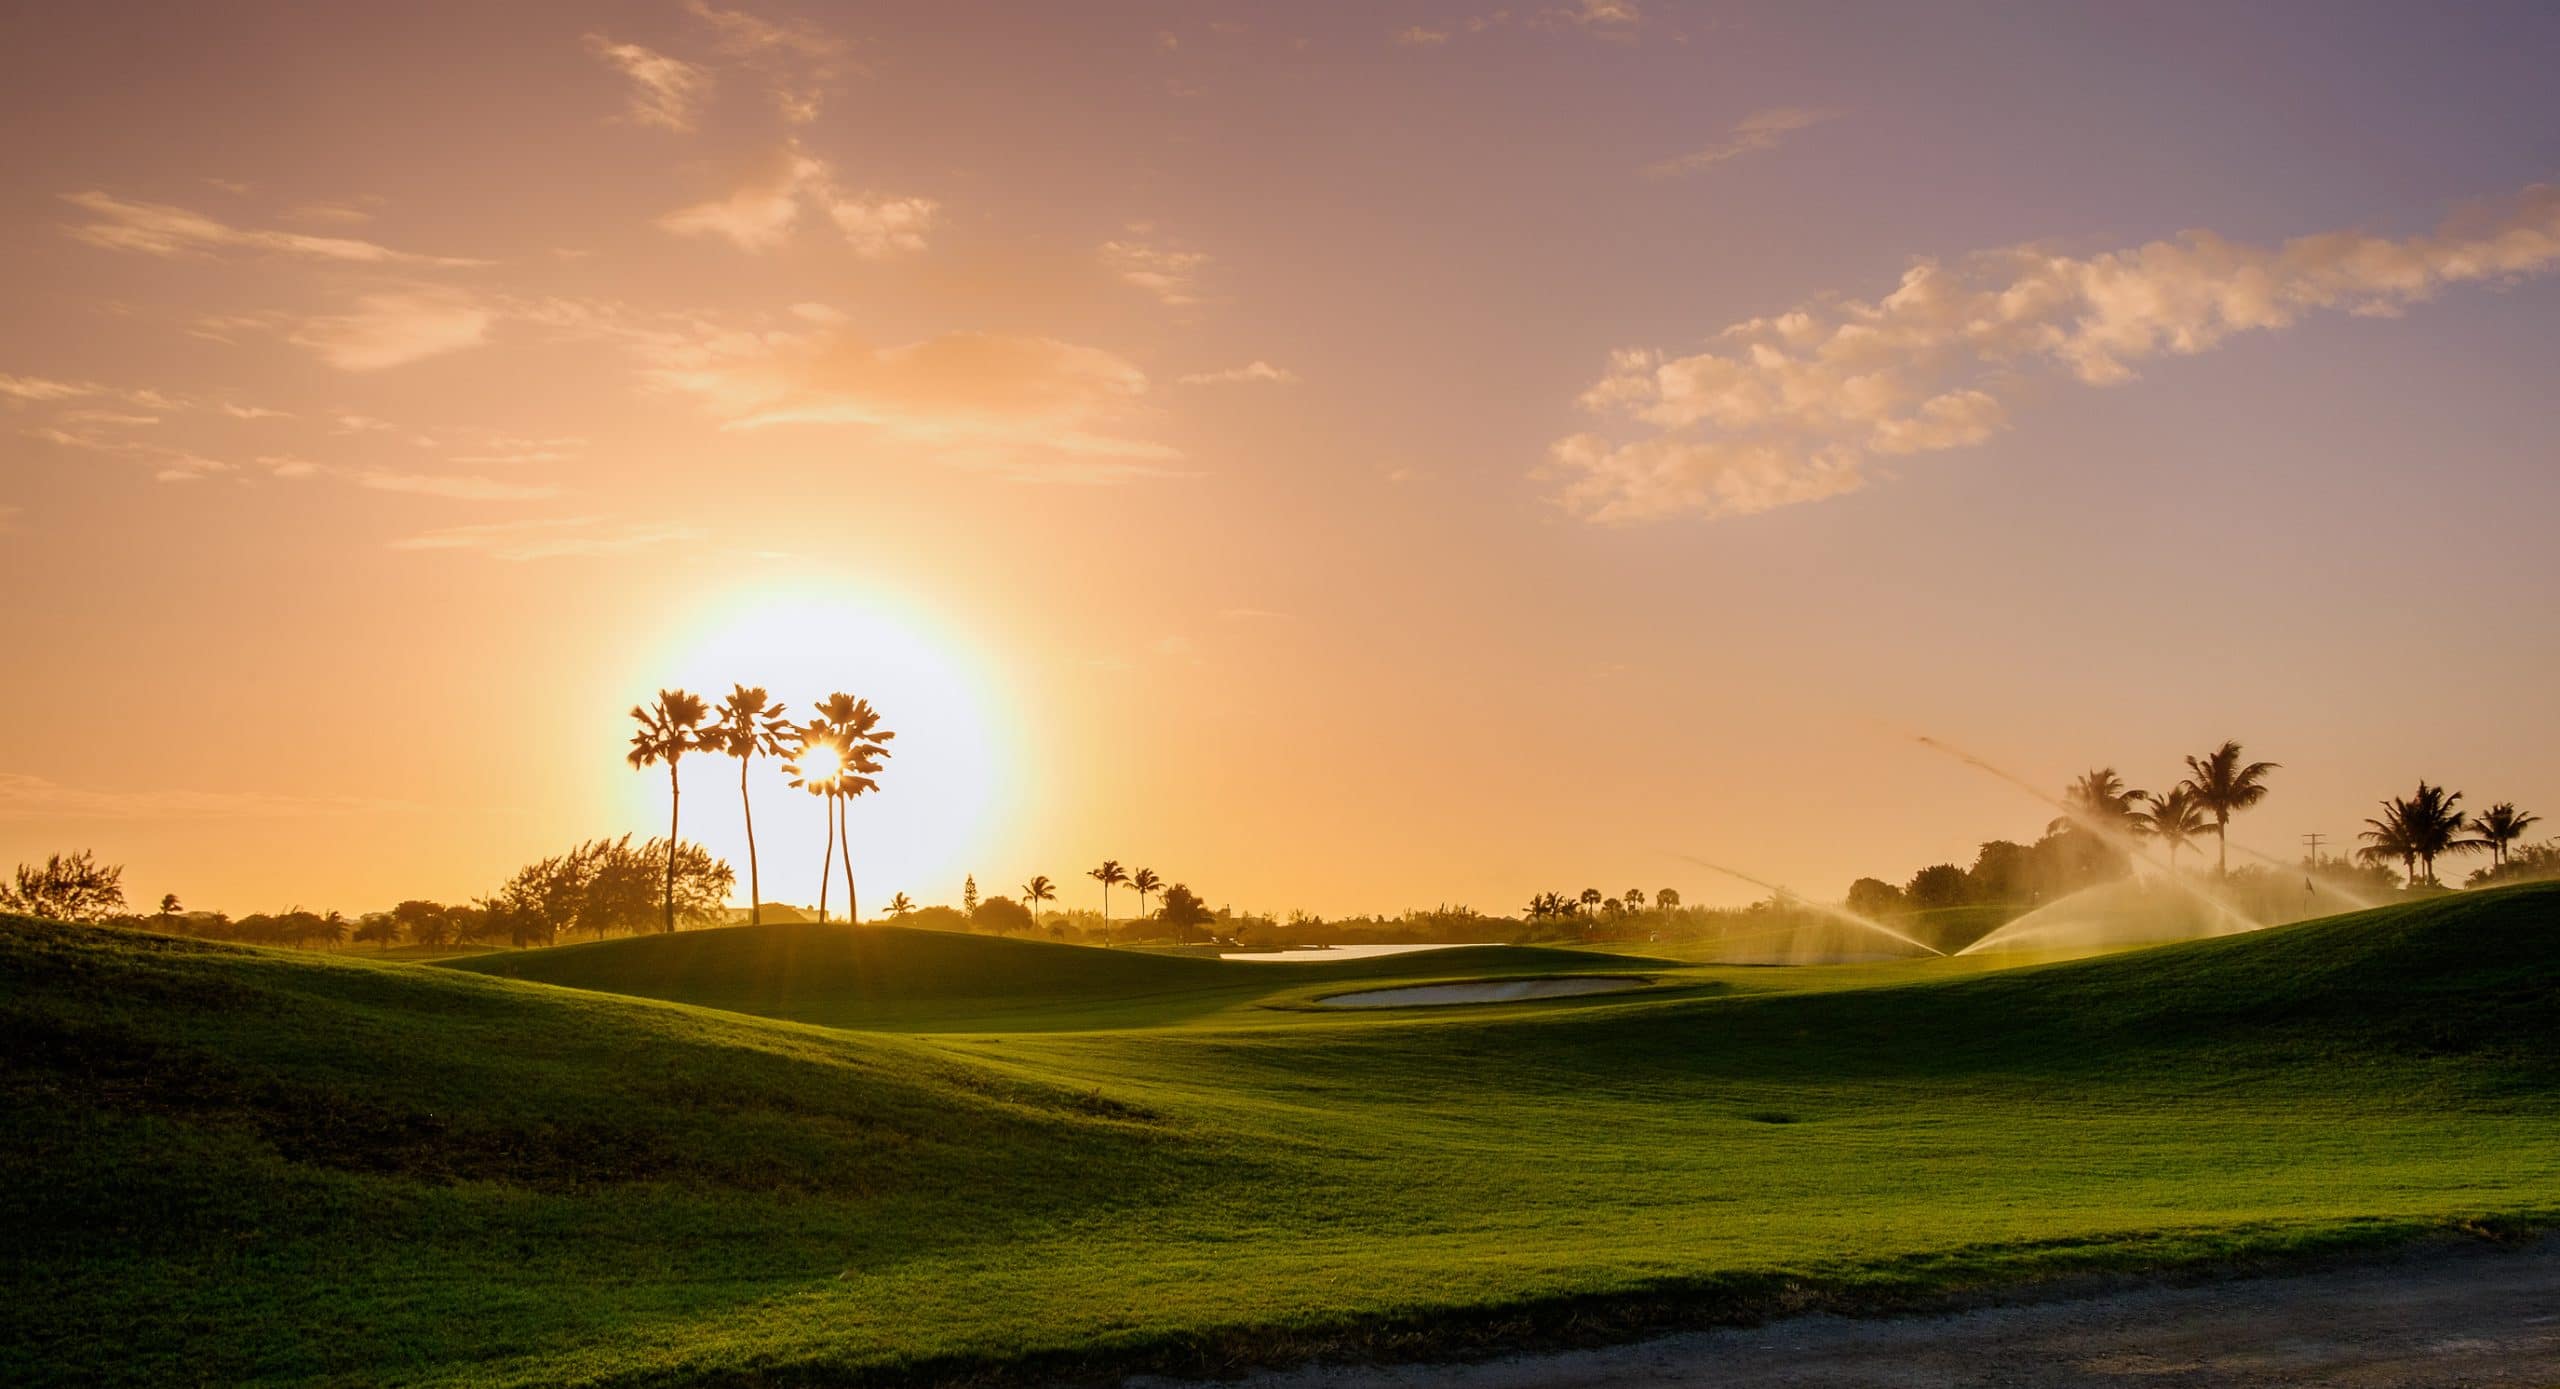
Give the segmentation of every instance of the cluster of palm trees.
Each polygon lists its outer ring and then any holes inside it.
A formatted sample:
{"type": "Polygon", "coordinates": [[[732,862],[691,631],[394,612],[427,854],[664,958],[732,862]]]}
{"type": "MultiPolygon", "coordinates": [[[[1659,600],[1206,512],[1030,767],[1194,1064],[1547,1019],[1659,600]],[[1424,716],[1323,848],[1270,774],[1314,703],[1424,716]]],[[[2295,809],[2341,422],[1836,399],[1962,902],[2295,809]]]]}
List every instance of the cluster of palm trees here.
{"type": "Polygon", "coordinates": [[[2077,829],[2124,842],[2147,837],[2163,845],[2173,869],[2179,850],[2197,841],[2210,829],[2217,841],[2217,872],[2227,875],[2228,825],[2233,815],[2259,804],[2268,793],[2267,778],[2280,764],[2264,761],[2244,762],[2241,744],[2227,740],[2209,754],[2184,758],[2189,775],[2167,791],[2155,793],[2127,787],[2113,767],[2095,768],[2073,782],[2064,792],[2065,814],[2048,825],[2048,834],[2077,829]]]}
{"type": "Polygon", "coordinates": [[[807,723],[794,722],[764,688],[739,685],[715,709],[699,696],[683,690],[660,690],[653,704],[633,707],[630,714],[637,724],[626,761],[636,770],[665,765],[670,779],[670,822],[663,930],[675,930],[675,878],[681,796],[679,762],[693,752],[736,758],[750,864],[751,922],[761,923],[761,891],[747,772],[757,757],[781,756],[790,785],[822,800],[828,826],[818,910],[824,923],[834,864],[841,853],[847,887],[849,920],[859,921],[849,846],[848,802],[873,791],[895,734],[881,727],[881,715],[865,700],[837,691],[818,703],[807,723]]]}
{"type": "MultiPolygon", "coordinates": [[[[1125,884],[1138,893],[1141,900],[1141,917],[1146,916],[1148,897],[1162,890],[1164,882],[1154,870],[1142,867],[1133,873],[1126,871],[1115,858],[1087,871],[1087,876],[1102,884],[1102,920],[1105,946],[1110,944],[1110,924],[1109,897],[1112,886],[1125,884]]],[[[1035,885],[1046,886],[1047,878],[1033,879],[1035,885]]],[[[1026,884],[1026,896],[1031,888],[1026,884]]]]}
{"type": "Polygon", "coordinates": [[[2381,802],[2382,816],[2367,819],[2357,857],[2367,863],[2387,864],[2397,859],[2410,883],[2436,885],[2435,859],[2447,853],[2489,851],[2494,865],[2503,865],[2513,843],[2542,818],[2519,810],[2512,802],[2501,802],[2478,814],[2466,814],[2458,809],[2463,795],[2421,779],[2413,796],[2387,798],[2381,802]]]}
{"type": "Polygon", "coordinates": [[[1654,910],[1673,911],[1680,907],[1682,899],[1677,889],[1663,887],[1649,896],[1642,888],[1629,888],[1619,896],[1607,896],[1598,889],[1586,887],[1577,895],[1548,892],[1534,896],[1523,911],[1532,920],[1582,916],[1641,914],[1650,905],[1654,910]]]}
{"type": "MultiPolygon", "coordinates": [[[[2095,769],[2075,780],[2065,793],[2066,813],[2047,828],[2050,834],[2076,828],[2123,841],[2146,837],[2161,844],[2174,868],[2177,852],[2211,831],[2217,840],[2217,871],[2227,874],[2227,828],[2232,815],[2260,803],[2267,793],[2266,778],[2279,764],[2244,761],[2240,744],[2227,741],[2209,755],[2184,759],[2190,774],[2167,792],[2153,793],[2128,788],[2112,767],[2095,769]]],[[[2356,857],[2367,864],[2400,863],[2410,884],[2435,884],[2435,859],[2450,853],[2488,851],[2503,866],[2511,846],[2541,819],[2503,801],[2473,816],[2460,811],[2461,794],[2421,780],[2414,795],[2384,799],[2380,817],[2368,819],[2356,857]]]]}

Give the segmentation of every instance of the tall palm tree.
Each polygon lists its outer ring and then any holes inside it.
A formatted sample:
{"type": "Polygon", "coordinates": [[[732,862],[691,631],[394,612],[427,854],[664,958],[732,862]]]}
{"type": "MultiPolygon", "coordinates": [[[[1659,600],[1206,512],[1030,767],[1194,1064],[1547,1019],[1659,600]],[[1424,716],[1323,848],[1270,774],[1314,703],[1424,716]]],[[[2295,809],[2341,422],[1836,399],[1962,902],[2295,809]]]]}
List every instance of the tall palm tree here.
{"type": "Polygon", "coordinates": [[[765,688],[735,685],[732,694],[721,701],[707,741],[740,762],[740,795],[750,860],[751,924],[761,925],[760,874],[748,782],[749,767],[754,757],[779,754],[791,726],[783,719],[784,705],[769,700],[765,688]]]}
{"type": "Polygon", "coordinates": [[[2396,859],[2402,863],[2405,877],[2412,886],[2419,881],[2417,862],[2418,852],[2408,823],[2404,805],[2395,799],[2383,801],[2383,816],[2365,821],[2369,828],[2358,834],[2367,843],[2356,851],[2358,858],[2366,863],[2381,864],[2396,859]]]}
{"type": "Polygon", "coordinates": [[[2142,821],[2137,806],[2148,798],[2145,792],[2127,787],[2113,767],[2092,769],[2073,781],[2064,791],[2065,815],[2048,823],[2048,835],[2079,829],[2107,838],[2132,834],[2142,821]]]}
{"type": "Polygon", "coordinates": [[[1630,888],[1623,893],[1623,900],[1628,910],[1639,913],[1644,910],[1647,898],[1645,891],[1639,888],[1630,888]]]}
{"type": "Polygon", "coordinates": [[[784,767],[789,785],[820,799],[826,816],[826,837],[822,852],[822,880],[818,908],[818,925],[826,924],[828,894],[835,855],[836,816],[834,806],[839,780],[845,769],[844,742],[837,730],[821,717],[791,728],[792,748],[784,767]]]}
{"type": "Polygon", "coordinates": [[[2371,828],[2360,835],[2379,846],[2388,840],[2405,861],[2413,857],[2423,876],[2412,870],[2411,882],[2437,883],[2433,861],[2445,853],[2473,851],[2487,847],[2487,840],[2463,835],[2469,823],[2458,807],[2462,795],[2422,781],[2411,798],[2393,798],[2383,801],[2384,817],[2366,821],[2371,828]]]}
{"type": "Polygon", "coordinates": [[[1114,884],[1128,882],[1128,876],[1116,860],[1106,860],[1102,865],[1088,872],[1088,876],[1101,883],[1103,890],[1103,925],[1106,947],[1110,945],[1109,891],[1114,884]]]}
{"type": "Polygon", "coordinates": [[[2217,875],[2227,876],[2227,825],[2232,814],[2256,806],[2267,795],[2266,776],[2281,765],[2265,761],[2243,764],[2241,746],[2235,741],[2228,741],[2202,759],[2190,755],[2184,760],[2191,774],[2182,784],[2213,819],[2217,842],[2217,875]]]}
{"type": "Polygon", "coordinates": [[[1587,914],[1596,914],[1604,898],[1603,894],[1596,888],[1585,888],[1579,895],[1579,902],[1587,914]]]}
{"type": "Polygon", "coordinates": [[[1147,915],[1149,897],[1164,885],[1152,868],[1142,868],[1129,878],[1129,886],[1141,896],[1141,918],[1147,915]]]}
{"type": "Polygon", "coordinates": [[[679,842],[680,808],[679,762],[686,753],[710,748],[703,725],[708,709],[702,698],[681,690],[660,690],[653,705],[633,707],[631,717],[640,725],[633,735],[627,761],[636,770],[664,763],[670,774],[671,814],[665,874],[663,930],[671,933],[675,928],[673,891],[679,842]]]}
{"type": "Polygon", "coordinates": [[[1682,900],[1678,890],[1671,888],[1662,888],[1655,891],[1653,899],[1658,910],[1669,911],[1676,910],[1681,906],[1682,900]]]}
{"type": "Polygon", "coordinates": [[[2470,826],[2493,855],[2493,866],[2502,867],[2507,862],[2509,846],[2524,835],[2529,828],[2542,820],[2539,816],[2518,810],[2513,803],[2501,802],[2471,817],[2470,826]]]}
{"type": "Polygon", "coordinates": [[[837,691],[816,706],[819,716],[836,732],[843,763],[832,798],[838,825],[836,840],[848,883],[848,921],[858,925],[860,920],[849,847],[850,835],[847,807],[853,798],[879,789],[875,777],[890,752],[885,745],[897,735],[879,727],[881,715],[865,700],[837,691]]]}
{"type": "Polygon", "coordinates": [[[1021,892],[1025,903],[1031,910],[1035,932],[1039,924],[1038,916],[1041,904],[1054,900],[1056,893],[1051,880],[1045,875],[1036,875],[1023,885],[1021,892]]]}
{"type": "Polygon", "coordinates": [[[2146,793],[2145,798],[2148,809],[2132,813],[2131,820],[2141,831],[2157,839],[2167,852],[2170,866],[2174,871],[2177,853],[2198,838],[2210,826],[2205,811],[2190,787],[2182,784],[2164,793],[2146,793]]]}
{"type": "Polygon", "coordinates": [[[895,895],[887,905],[886,912],[893,917],[905,915],[915,910],[915,903],[902,891],[895,895]]]}

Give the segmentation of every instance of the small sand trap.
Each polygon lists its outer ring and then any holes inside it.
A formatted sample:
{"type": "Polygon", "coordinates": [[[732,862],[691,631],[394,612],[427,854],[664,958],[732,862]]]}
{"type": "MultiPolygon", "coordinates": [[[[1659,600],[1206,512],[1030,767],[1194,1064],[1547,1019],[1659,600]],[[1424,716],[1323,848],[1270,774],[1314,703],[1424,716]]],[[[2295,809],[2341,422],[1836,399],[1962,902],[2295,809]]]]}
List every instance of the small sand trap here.
{"type": "Polygon", "coordinates": [[[1575,977],[1483,981],[1380,989],[1331,995],[1314,1000],[1320,1006],[1342,1008],[1392,1008],[1509,1002],[1610,993],[1646,987],[1647,979],[1627,976],[1579,976],[1575,977]]]}

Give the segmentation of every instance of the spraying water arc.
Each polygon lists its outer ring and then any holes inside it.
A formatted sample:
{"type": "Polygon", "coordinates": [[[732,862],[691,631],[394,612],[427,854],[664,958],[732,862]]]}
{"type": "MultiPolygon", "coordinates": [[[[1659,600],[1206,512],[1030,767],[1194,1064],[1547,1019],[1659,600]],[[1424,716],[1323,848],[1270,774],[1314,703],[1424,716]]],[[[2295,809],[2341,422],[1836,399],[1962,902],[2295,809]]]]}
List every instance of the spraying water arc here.
{"type": "MultiPolygon", "coordinates": [[[[1914,734],[1916,741],[2016,787],[2061,813],[2077,827],[2087,831],[2158,874],[2162,880],[2235,924],[2234,930],[2255,930],[2266,924],[2237,911],[2228,902],[2153,858],[2140,841],[2117,827],[2092,819],[2064,800],[1966,750],[1927,735],[1914,734]]],[[[1993,938],[1986,937],[1966,950],[1976,949],[1993,938]]]]}
{"type": "Polygon", "coordinates": [[[1768,890],[1783,900],[1859,928],[1882,935],[1931,955],[1944,956],[1946,952],[1871,918],[1843,907],[1808,899],[1785,886],[1682,852],[1673,856],[1698,866],[1768,890]]]}

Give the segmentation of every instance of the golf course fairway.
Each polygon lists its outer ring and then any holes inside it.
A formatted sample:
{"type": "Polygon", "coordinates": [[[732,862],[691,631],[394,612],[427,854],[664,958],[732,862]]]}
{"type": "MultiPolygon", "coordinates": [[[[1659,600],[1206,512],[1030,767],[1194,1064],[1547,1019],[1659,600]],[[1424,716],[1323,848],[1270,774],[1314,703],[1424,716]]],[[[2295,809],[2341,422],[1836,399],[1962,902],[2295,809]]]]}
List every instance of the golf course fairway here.
{"type": "Polygon", "coordinates": [[[1392,1358],[1589,1339],[1822,1306],[1868,1309],[2076,1274],[2283,1263],[2457,1230],[2502,1236],[2560,1220],[2560,885],[2464,893],[2279,928],[2060,964],[1994,968],[1972,959],[1804,969],[1730,969],[1592,951],[1479,948],[1334,963],[1249,964],[882,928],[742,927],[414,964],[247,948],[0,918],[1,1360],[10,1383],[807,1384],[1025,1380],[1148,1369],[1202,1374],[1317,1355],[1392,1358]],[[1643,977],[1631,991],[1476,1006],[1327,1011],[1311,1000],[1346,989],[1581,974],[1643,977]]]}

